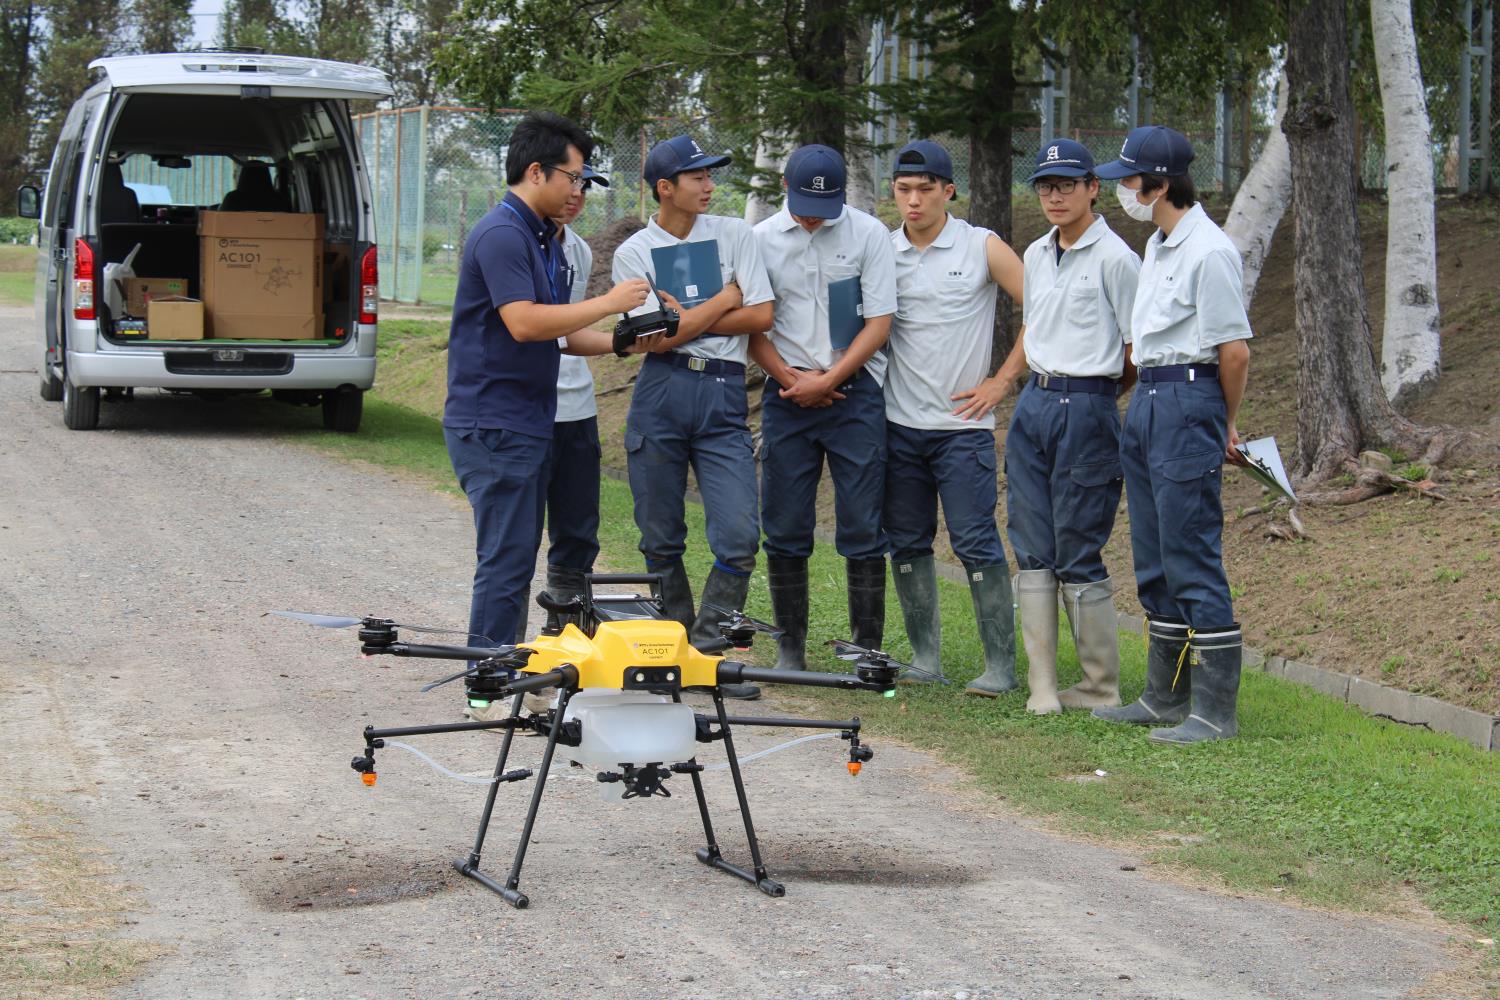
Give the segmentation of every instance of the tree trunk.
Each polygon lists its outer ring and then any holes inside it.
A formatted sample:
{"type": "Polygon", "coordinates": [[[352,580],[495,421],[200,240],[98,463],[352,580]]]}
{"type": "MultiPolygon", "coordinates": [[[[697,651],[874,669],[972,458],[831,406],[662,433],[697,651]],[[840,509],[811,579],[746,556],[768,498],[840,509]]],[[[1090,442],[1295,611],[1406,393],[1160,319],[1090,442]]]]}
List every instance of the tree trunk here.
{"type": "Polygon", "coordinates": [[[787,153],[785,139],[778,134],[762,134],[757,139],[754,165],[756,173],[751,180],[751,190],[746,200],[744,220],[752,226],[776,213],[781,205],[781,189],[769,179],[769,172],[778,172],[783,168],[787,153]]]}
{"type": "Polygon", "coordinates": [[[1296,233],[1294,276],[1298,353],[1296,474],[1309,486],[1340,472],[1366,444],[1389,445],[1418,456],[1435,440],[1433,432],[1418,428],[1394,411],[1380,386],[1372,345],[1360,256],[1355,180],[1352,159],[1352,110],[1348,77],[1349,55],[1345,0],[1303,0],[1292,5],[1289,18],[1287,74],[1291,96],[1282,127],[1289,141],[1296,233]]]}
{"type": "Polygon", "coordinates": [[[844,99],[847,25],[851,15],[849,0],[804,0],[804,38],[795,70],[807,98],[798,136],[799,144],[819,143],[844,153],[846,122],[844,99]]]}
{"type": "MultiPolygon", "coordinates": [[[[1010,31],[997,31],[993,36],[995,40],[984,81],[975,80],[976,90],[986,94],[981,107],[977,101],[970,124],[969,223],[995,232],[1008,243],[1012,243],[1013,111],[1017,82],[1014,73],[1014,42],[1010,31]]],[[[993,340],[992,369],[1003,363],[1015,342],[1017,333],[1012,300],[1000,291],[993,340]]],[[[1003,17],[1014,23],[1015,15],[1007,5],[969,0],[976,21],[1003,17]]]]}
{"type": "Polygon", "coordinates": [[[1287,140],[1281,129],[1288,98],[1287,78],[1284,72],[1280,77],[1273,127],[1260,154],[1246,175],[1231,206],[1224,229],[1241,253],[1244,267],[1243,283],[1244,297],[1247,310],[1252,299],[1276,229],[1291,199],[1291,168],[1287,140]]]}
{"type": "Polygon", "coordinates": [[[1434,185],[1429,122],[1412,21],[1411,0],[1371,0],[1371,25],[1383,107],[1388,167],[1386,181],[1388,208],[1384,328],[1381,359],[1382,383],[1387,396],[1399,406],[1433,388],[1439,376],[1440,332],[1436,276],[1434,185]]]}
{"type": "MultiPolygon", "coordinates": [[[[869,143],[866,132],[868,114],[850,117],[847,123],[846,141],[844,149],[847,168],[846,202],[857,209],[874,214],[879,180],[874,175],[874,155],[869,143]]],[[[853,95],[864,95],[867,84],[867,63],[871,32],[871,22],[868,16],[858,16],[851,22],[846,39],[847,63],[845,81],[846,93],[853,95]]]]}

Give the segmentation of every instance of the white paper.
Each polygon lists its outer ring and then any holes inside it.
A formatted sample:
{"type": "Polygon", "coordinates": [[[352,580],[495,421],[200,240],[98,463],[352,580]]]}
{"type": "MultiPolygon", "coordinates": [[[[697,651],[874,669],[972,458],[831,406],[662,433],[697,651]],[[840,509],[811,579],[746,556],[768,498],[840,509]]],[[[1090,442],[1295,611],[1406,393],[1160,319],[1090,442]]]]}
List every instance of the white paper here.
{"type": "Polygon", "coordinates": [[[1266,437],[1238,444],[1237,450],[1250,464],[1244,469],[1251,477],[1274,491],[1279,492],[1296,503],[1296,498],[1285,469],[1274,437],[1266,437]]]}

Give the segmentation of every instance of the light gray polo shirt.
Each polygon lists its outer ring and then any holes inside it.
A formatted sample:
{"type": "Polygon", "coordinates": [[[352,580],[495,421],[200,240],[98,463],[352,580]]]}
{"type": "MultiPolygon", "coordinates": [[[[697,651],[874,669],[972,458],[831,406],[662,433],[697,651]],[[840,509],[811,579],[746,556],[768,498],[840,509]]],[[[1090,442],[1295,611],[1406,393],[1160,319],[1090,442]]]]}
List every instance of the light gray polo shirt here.
{"type": "MultiPolygon", "coordinates": [[[[704,214],[697,217],[687,239],[680,239],[660,227],[653,216],[644,228],[633,234],[618,247],[613,260],[612,275],[616,283],[633,278],[650,277],[655,280],[651,248],[712,240],[717,241],[722,281],[738,283],[746,307],[773,301],[774,295],[751,227],[741,219],[704,214]]],[[[704,335],[673,351],[697,357],[747,363],[747,336],[710,336],[704,335]]],[[[637,313],[655,311],[660,305],[654,296],[649,296],[646,304],[632,312],[637,313]]]]}
{"type": "Polygon", "coordinates": [[[1133,342],[1133,362],[1139,367],[1218,362],[1217,345],[1253,337],[1243,301],[1242,258],[1230,240],[1207,215],[1200,204],[1195,204],[1166,237],[1160,229],[1149,239],[1139,277],[1127,339],[1133,342]]]}
{"type": "Polygon", "coordinates": [[[1140,261],[1126,243],[1109,228],[1103,216],[1096,214],[1090,227],[1058,259],[1058,227],[1029,245],[1024,254],[1023,314],[1025,326],[1024,349],[1029,369],[1045,375],[1119,378],[1122,374],[1140,261]]]}
{"type": "MultiPolygon", "coordinates": [[[[593,381],[587,358],[564,354],[560,358],[557,388],[557,410],[555,422],[567,422],[583,420],[597,415],[593,381]]],[[[587,298],[587,287],[592,265],[592,251],[588,244],[569,227],[565,225],[563,246],[565,261],[574,269],[570,301],[575,304],[587,298]]]]}
{"type": "Polygon", "coordinates": [[[993,413],[975,421],[954,416],[952,394],[975,387],[989,375],[998,288],[990,276],[986,246],[993,233],[950,216],[934,242],[923,251],[913,247],[901,226],[889,235],[896,255],[897,307],[887,348],[888,362],[885,390],[887,419],[896,424],[926,430],[994,429],[993,413]]]}
{"type": "MultiPolygon", "coordinates": [[[[838,217],[826,220],[810,234],[792,216],[786,207],[753,228],[776,297],[774,325],[769,335],[773,346],[789,366],[827,371],[844,352],[832,347],[829,326],[828,284],[858,276],[865,320],[896,312],[895,261],[888,229],[875,217],[846,205],[838,217]]],[[[878,382],[884,379],[886,361],[878,352],[864,366],[878,382]]]]}

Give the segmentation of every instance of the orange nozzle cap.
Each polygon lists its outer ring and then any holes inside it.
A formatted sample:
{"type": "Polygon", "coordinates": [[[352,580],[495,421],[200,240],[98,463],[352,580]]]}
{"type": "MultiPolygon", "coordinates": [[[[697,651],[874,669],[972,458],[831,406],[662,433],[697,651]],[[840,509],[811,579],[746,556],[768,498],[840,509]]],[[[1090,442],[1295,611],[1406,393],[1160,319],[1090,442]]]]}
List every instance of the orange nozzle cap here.
{"type": "Polygon", "coordinates": [[[846,764],[851,776],[857,776],[860,772],[862,765],[860,762],[851,761],[846,764]]]}
{"type": "Polygon", "coordinates": [[[375,772],[369,772],[361,773],[361,779],[364,785],[373,787],[376,784],[377,776],[375,772]]]}

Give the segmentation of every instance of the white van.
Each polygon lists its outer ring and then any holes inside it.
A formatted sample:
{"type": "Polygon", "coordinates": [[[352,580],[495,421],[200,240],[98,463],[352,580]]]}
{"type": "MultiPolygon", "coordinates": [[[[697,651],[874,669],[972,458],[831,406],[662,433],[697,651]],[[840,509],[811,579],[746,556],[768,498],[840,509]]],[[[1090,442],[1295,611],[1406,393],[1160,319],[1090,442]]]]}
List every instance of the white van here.
{"type": "Polygon", "coordinates": [[[61,129],[45,191],[23,186],[18,196],[20,215],[40,220],[36,304],[42,398],[63,403],[65,426],[77,430],[97,427],[101,400],[131,394],[137,386],[190,391],[267,390],[287,402],[322,406],[325,426],[350,433],[359,428],[363,392],[372,385],[375,371],[378,289],[371,192],[347,106],[350,99],[380,99],[393,93],[385,74],[370,68],[306,58],[242,52],[202,52],[101,58],[89,65],[103,76],[73,105],[61,129]],[[239,323],[219,337],[210,316],[205,339],[150,339],[139,320],[126,318],[117,287],[104,289],[106,269],[113,275],[134,250],[130,268],[137,277],[186,280],[186,298],[201,299],[200,216],[214,210],[297,214],[323,240],[315,272],[321,301],[294,339],[272,319],[261,327],[239,323]]]}

